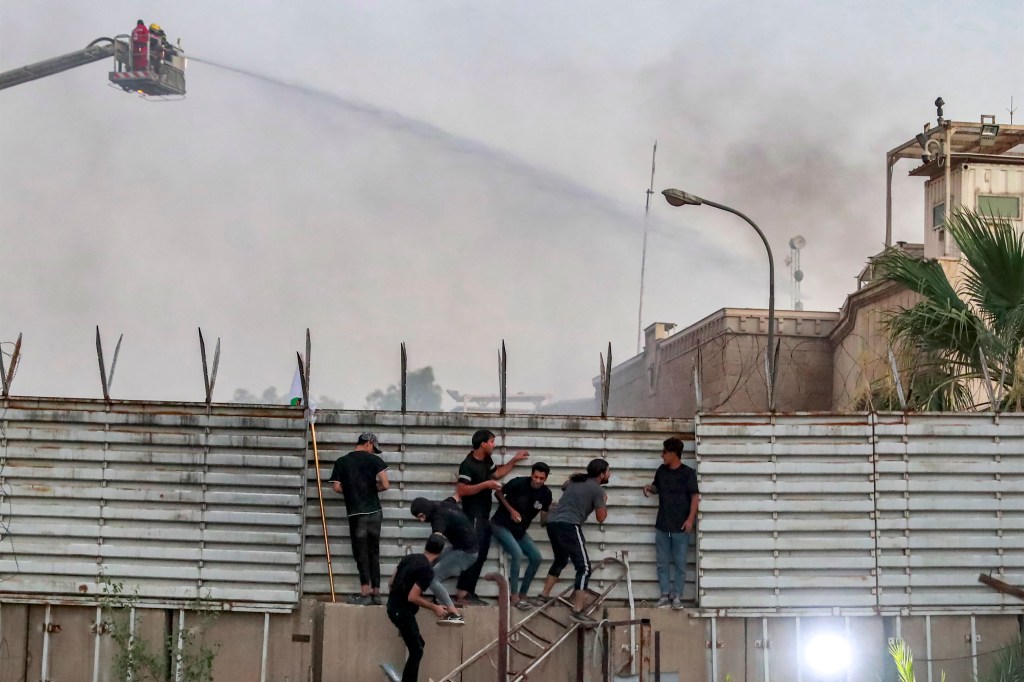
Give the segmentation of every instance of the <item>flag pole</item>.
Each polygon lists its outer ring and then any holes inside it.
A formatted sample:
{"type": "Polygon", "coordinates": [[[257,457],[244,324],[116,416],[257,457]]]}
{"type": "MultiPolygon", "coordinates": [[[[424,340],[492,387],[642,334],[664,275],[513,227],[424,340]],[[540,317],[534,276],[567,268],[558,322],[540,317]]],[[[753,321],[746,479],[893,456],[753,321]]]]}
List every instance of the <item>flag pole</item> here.
{"type": "Polygon", "coordinates": [[[314,458],[319,506],[322,525],[332,603],[336,603],[336,595],[334,582],[332,560],[326,519],[318,448],[315,425],[315,418],[309,408],[308,399],[308,380],[301,355],[297,353],[300,380],[302,385],[304,407],[308,416],[307,420],[310,428],[314,453],[314,458]]]}

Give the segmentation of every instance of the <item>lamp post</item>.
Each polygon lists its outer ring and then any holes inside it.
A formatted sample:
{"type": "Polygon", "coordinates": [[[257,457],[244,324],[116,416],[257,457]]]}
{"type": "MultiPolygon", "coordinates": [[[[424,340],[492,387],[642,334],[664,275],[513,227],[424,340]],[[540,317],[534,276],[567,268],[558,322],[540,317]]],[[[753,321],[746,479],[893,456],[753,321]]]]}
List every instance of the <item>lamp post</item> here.
{"type": "Polygon", "coordinates": [[[775,289],[774,258],[769,242],[760,228],[748,217],[739,211],[732,208],[677,189],[665,189],[662,193],[670,205],[678,207],[688,205],[698,206],[704,204],[733,214],[745,220],[759,235],[767,251],[769,266],[769,313],[767,363],[767,381],[768,407],[769,411],[774,411],[775,358],[774,347],[775,325],[775,289]]]}

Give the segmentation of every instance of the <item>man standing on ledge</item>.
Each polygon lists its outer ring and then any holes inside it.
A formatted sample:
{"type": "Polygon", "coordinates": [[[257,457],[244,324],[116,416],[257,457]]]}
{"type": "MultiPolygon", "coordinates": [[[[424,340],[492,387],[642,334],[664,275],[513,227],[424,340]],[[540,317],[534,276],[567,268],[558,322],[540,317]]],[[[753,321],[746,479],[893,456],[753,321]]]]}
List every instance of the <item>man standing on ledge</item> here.
{"type": "Polygon", "coordinates": [[[524,610],[543,604],[533,604],[528,597],[528,591],[541,562],[541,555],[527,531],[533,519],[540,513],[542,527],[546,525],[546,518],[552,502],[552,494],[546,483],[551,468],[543,461],[532,464],[530,477],[523,476],[512,479],[495,494],[500,504],[491,520],[493,536],[509,556],[509,584],[511,605],[524,610]],[[520,583],[520,565],[525,557],[527,564],[526,570],[520,583]]]}
{"type": "Polygon", "coordinates": [[[460,606],[485,603],[475,593],[476,588],[483,565],[486,560],[491,539],[490,514],[493,491],[502,488],[498,480],[509,474],[516,463],[528,457],[528,451],[518,451],[507,463],[496,467],[491,456],[495,446],[495,434],[487,430],[479,430],[473,434],[472,449],[460,466],[456,487],[456,498],[461,500],[464,512],[474,526],[479,553],[476,562],[462,573],[457,583],[456,604],[460,606]]]}
{"type": "Polygon", "coordinates": [[[379,550],[383,513],[377,492],[389,490],[386,464],[379,456],[381,452],[375,433],[364,433],[359,436],[355,449],[337,460],[329,480],[335,492],[344,495],[348,518],[351,543],[361,585],[361,595],[351,598],[348,603],[362,605],[381,605],[380,590],[380,569],[379,550]]]}
{"type": "Polygon", "coordinates": [[[700,500],[696,472],[681,462],[684,446],[683,441],[677,438],[670,438],[664,441],[662,455],[663,463],[656,471],[653,484],[643,486],[644,496],[659,495],[659,504],[655,527],[656,531],[656,565],[661,597],[655,606],[661,608],[671,605],[673,609],[682,609],[689,535],[693,530],[700,500]],[[674,572],[669,572],[674,565],[674,572]]]}

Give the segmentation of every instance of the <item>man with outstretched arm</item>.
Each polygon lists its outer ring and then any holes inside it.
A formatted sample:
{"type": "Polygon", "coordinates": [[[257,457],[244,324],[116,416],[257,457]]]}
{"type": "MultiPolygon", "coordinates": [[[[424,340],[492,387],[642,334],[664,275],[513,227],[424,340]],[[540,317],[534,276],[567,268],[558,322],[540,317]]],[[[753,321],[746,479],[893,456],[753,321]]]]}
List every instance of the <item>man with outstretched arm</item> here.
{"type": "Polygon", "coordinates": [[[377,435],[367,432],[360,435],[353,451],[336,460],[329,482],[336,493],[343,494],[347,512],[352,549],[360,580],[361,594],[350,599],[349,603],[361,605],[380,605],[380,540],[383,515],[378,493],[389,489],[386,463],[379,457],[381,453],[377,435]]]}
{"type": "Polygon", "coordinates": [[[695,471],[681,462],[684,446],[683,441],[677,438],[670,438],[664,441],[662,455],[663,464],[656,471],[653,483],[643,487],[644,496],[659,495],[659,504],[655,527],[656,537],[656,565],[661,597],[655,605],[658,609],[670,606],[674,609],[682,609],[689,535],[693,530],[700,499],[695,471]],[[669,572],[674,565],[674,572],[669,572]]]}
{"type": "Polygon", "coordinates": [[[476,588],[483,565],[487,558],[491,537],[490,515],[492,492],[501,488],[499,480],[507,476],[518,462],[528,457],[527,451],[519,451],[507,462],[499,467],[495,465],[491,456],[495,446],[495,434],[488,430],[477,430],[472,437],[472,449],[460,465],[456,487],[456,498],[461,500],[463,510],[473,525],[478,547],[478,555],[475,563],[462,573],[457,584],[456,602],[460,605],[485,603],[475,593],[476,588]]]}
{"type": "Polygon", "coordinates": [[[416,619],[416,615],[420,607],[432,610],[441,619],[448,613],[445,607],[427,600],[423,595],[434,579],[434,571],[431,565],[442,551],[445,545],[445,537],[438,535],[431,535],[427,540],[423,553],[406,555],[399,563],[389,583],[390,592],[387,604],[388,617],[398,630],[408,650],[408,657],[403,670],[401,682],[417,682],[420,663],[425,649],[425,643],[420,633],[416,619]]]}
{"type": "Polygon", "coordinates": [[[546,483],[550,470],[549,465],[539,461],[531,466],[531,475],[514,478],[494,493],[500,503],[491,521],[493,536],[509,556],[510,605],[526,610],[536,605],[528,597],[528,591],[541,562],[541,555],[527,531],[533,519],[539,514],[542,526],[546,525],[546,518],[552,502],[552,494],[546,483]],[[524,558],[528,562],[520,583],[520,565],[524,558]]]}
{"type": "Polygon", "coordinates": [[[554,555],[554,559],[543,588],[542,599],[549,599],[552,591],[567,563],[571,560],[576,571],[571,619],[578,623],[590,626],[596,625],[596,621],[585,614],[586,591],[592,570],[581,525],[593,511],[598,523],[604,523],[607,517],[607,496],[602,487],[610,480],[610,467],[606,460],[598,458],[588,464],[586,473],[573,474],[563,486],[564,491],[548,518],[547,530],[554,555]]]}

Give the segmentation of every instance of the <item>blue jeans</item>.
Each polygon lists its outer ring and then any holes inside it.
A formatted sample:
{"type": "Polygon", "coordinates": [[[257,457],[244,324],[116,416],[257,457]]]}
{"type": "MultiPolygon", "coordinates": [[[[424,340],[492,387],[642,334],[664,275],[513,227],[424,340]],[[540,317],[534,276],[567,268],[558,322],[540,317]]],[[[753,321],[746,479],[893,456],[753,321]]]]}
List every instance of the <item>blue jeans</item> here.
{"type": "Polygon", "coordinates": [[[689,542],[689,534],[680,531],[674,532],[668,532],[656,529],[656,563],[657,575],[661,594],[682,597],[685,585],[685,576],[688,546],[689,542]],[[674,572],[670,573],[670,568],[674,563],[674,572]]]}
{"type": "Polygon", "coordinates": [[[474,564],[477,559],[477,552],[470,552],[454,549],[451,545],[447,545],[433,565],[434,575],[430,588],[433,594],[441,604],[450,607],[455,606],[449,593],[443,584],[445,580],[458,576],[465,570],[474,564]]]}
{"type": "Polygon", "coordinates": [[[507,528],[492,523],[492,536],[509,556],[510,562],[510,573],[509,578],[510,594],[528,595],[529,588],[539,568],[541,561],[541,554],[528,534],[524,534],[522,538],[517,540],[507,528]],[[527,566],[520,585],[519,575],[521,562],[525,556],[527,560],[527,566]]]}

